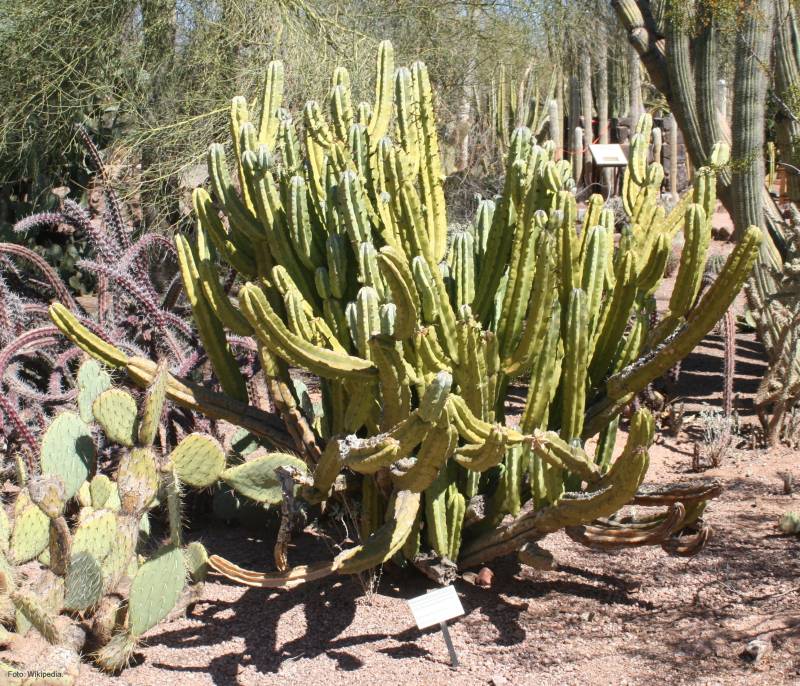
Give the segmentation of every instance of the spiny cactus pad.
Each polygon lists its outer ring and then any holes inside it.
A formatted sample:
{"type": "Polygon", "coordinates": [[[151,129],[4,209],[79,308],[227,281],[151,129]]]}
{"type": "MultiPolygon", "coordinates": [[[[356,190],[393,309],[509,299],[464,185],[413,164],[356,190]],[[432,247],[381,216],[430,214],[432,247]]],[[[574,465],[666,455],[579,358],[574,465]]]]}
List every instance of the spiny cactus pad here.
{"type": "Polygon", "coordinates": [[[81,419],[87,423],[93,421],[94,417],[92,407],[95,400],[100,394],[111,387],[111,377],[101,364],[92,359],[83,362],[79,368],[77,377],[78,391],[78,406],[81,419]]]}
{"type": "Polygon", "coordinates": [[[117,521],[117,515],[113,511],[103,509],[93,511],[81,521],[74,533],[72,544],[72,556],[82,552],[86,553],[102,564],[113,547],[118,544],[116,539],[117,521]]]}
{"type": "Polygon", "coordinates": [[[159,482],[155,455],[151,448],[135,448],[124,455],[120,461],[117,474],[117,486],[123,512],[130,514],[142,512],[150,505],[157,493],[159,482]]]}
{"type": "Polygon", "coordinates": [[[148,390],[144,401],[142,415],[138,431],[138,441],[140,445],[147,446],[152,445],[156,437],[165,402],[168,378],[167,364],[162,363],[157,370],[155,378],[148,390]]]}
{"type": "Polygon", "coordinates": [[[30,498],[27,489],[23,489],[19,494],[14,506],[13,527],[11,534],[9,550],[10,561],[16,564],[21,564],[38,556],[48,546],[50,520],[30,498]]]}
{"type": "Polygon", "coordinates": [[[101,508],[114,509],[108,504],[112,497],[113,492],[116,491],[116,485],[106,476],[102,474],[98,474],[93,478],[89,484],[90,495],[91,499],[91,506],[98,509],[101,508]]]}
{"type": "Polygon", "coordinates": [[[65,590],[64,607],[71,610],[83,611],[99,602],[103,593],[103,576],[100,564],[92,555],[86,552],[80,552],[71,557],[65,579],[65,590]]]}
{"type": "Polygon", "coordinates": [[[78,414],[71,412],[63,412],[56,417],[45,432],[41,447],[41,468],[43,473],[59,476],[63,481],[66,499],[73,497],[94,467],[96,453],[90,427],[78,414]]]}
{"type": "Polygon", "coordinates": [[[208,487],[217,481],[225,468],[226,457],[223,447],[213,438],[204,434],[193,433],[183,439],[170,454],[170,458],[181,481],[193,487],[200,488],[208,487]]]}
{"type": "Polygon", "coordinates": [[[221,478],[238,492],[255,501],[268,504],[275,504],[282,501],[282,493],[280,485],[275,474],[275,468],[282,466],[294,467],[305,473],[307,468],[304,462],[292,455],[281,453],[272,453],[227,469],[222,473],[221,478]]]}
{"type": "Polygon", "coordinates": [[[140,567],[131,585],[128,614],[130,633],[135,637],[141,636],[165,617],[176,604],[185,585],[186,570],[182,551],[175,547],[169,547],[162,550],[140,567]]]}
{"type": "Polygon", "coordinates": [[[200,582],[205,580],[209,569],[208,560],[208,554],[203,544],[196,541],[189,544],[184,550],[184,558],[187,571],[190,577],[193,582],[200,582]]]}
{"type": "Polygon", "coordinates": [[[128,393],[122,390],[112,388],[99,395],[93,405],[93,411],[96,420],[102,427],[109,440],[127,447],[132,447],[136,441],[137,433],[136,427],[137,423],[137,407],[134,398],[128,393]]]}

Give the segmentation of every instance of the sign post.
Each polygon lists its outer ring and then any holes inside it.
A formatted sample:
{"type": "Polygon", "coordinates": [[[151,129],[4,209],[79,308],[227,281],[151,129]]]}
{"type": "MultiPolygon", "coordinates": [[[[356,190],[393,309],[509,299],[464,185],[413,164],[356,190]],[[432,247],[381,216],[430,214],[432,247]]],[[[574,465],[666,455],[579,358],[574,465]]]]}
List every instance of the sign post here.
{"type": "Polygon", "coordinates": [[[621,145],[617,144],[589,144],[589,149],[593,162],[593,169],[599,171],[609,168],[614,170],[614,181],[608,189],[609,194],[613,192],[615,188],[619,186],[620,175],[617,170],[627,166],[627,159],[621,145]]]}
{"type": "Polygon", "coordinates": [[[453,585],[438,589],[408,601],[409,606],[419,629],[425,629],[438,623],[442,632],[448,651],[452,667],[456,668],[460,664],[447,625],[447,620],[463,615],[464,610],[453,585]]]}

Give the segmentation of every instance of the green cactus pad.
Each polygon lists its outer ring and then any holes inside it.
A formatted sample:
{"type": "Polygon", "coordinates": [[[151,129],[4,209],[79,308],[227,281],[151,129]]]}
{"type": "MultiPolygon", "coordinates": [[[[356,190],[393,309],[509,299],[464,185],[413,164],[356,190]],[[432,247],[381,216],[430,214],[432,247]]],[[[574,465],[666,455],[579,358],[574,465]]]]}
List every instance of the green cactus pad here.
{"type": "Polygon", "coordinates": [[[83,508],[92,507],[90,486],[89,482],[84,482],[80,487],[76,493],[75,497],[79,505],[83,508]]]}
{"type": "Polygon", "coordinates": [[[175,547],[169,547],[162,550],[140,567],[132,583],[130,591],[128,615],[130,633],[135,637],[140,636],[166,617],[178,601],[185,584],[186,572],[182,550],[175,547]]]}
{"type": "Polygon", "coordinates": [[[157,434],[165,402],[169,375],[166,363],[162,362],[157,369],[154,381],[149,388],[144,401],[142,415],[138,430],[138,441],[140,445],[147,446],[152,445],[157,434]]]}
{"type": "Polygon", "coordinates": [[[73,557],[79,553],[86,553],[102,564],[103,560],[107,557],[111,549],[116,543],[117,515],[112,510],[94,510],[82,520],[74,532],[71,550],[73,557]]]}
{"type": "Polygon", "coordinates": [[[258,502],[272,504],[281,503],[282,495],[280,485],[275,474],[275,469],[280,466],[290,466],[298,469],[305,473],[307,468],[304,462],[292,455],[281,453],[272,453],[234,467],[229,468],[222,473],[221,478],[238,492],[247,497],[258,502]]]}
{"type": "Polygon", "coordinates": [[[64,605],[66,609],[78,611],[82,611],[97,604],[101,599],[103,592],[103,576],[100,563],[90,554],[86,552],[79,552],[71,558],[65,578],[65,590],[64,605]]]}
{"type": "Polygon", "coordinates": [[[205,580],[209,569],[207,549],[200,543],[195,541],[188,545],[183,551],[186,568],[192,581],[196,583],[205,580]]]}
{"type": "Polygon", "coordinates": [[[109,440],[127,447],[132,447],[136,441],[137,433],[137,407],[134,398],[128,393],[122,390],[113,388],[103,392],[93,403],[93,412],[97,421],[102,427],[109,440]]]}
{"type": "Polygon", "coordinates": [[[129,514],[139,513],[145,510],[152,502],[158,490],[159,478],[154,454],[151,448],[137,448],[128,452],[120,461],[117,474],[117,484],[122,511],[129,514]]]}
{"type": "Polygon", "coordinates": [[[78,396],[77,402],[80,416],[83,421],[88,423],[94,420],[92,408],[95,399],[103,392],[111,387],[111,378],[99,362],[89,358],[81,364],[77,374],[78,396]]]}
{"type": "Polygon", "coordinates": [[[55,616],[33,593],[25,592],[12,592],[11,597],[12,601],[17,610],[17,633],[25,634],[30,626],[34,627],[50,644],[55,645],[60,642],[61,636],[55,621],[55,616]]]}
{"type": "Polygon", "coordinates": [[[183,439],[170,454],[170,459],[174,465],[178,476],[181,481],[195,488],[202,488],[210,486],[217,481],[225,468],[226,457],[223,447],[214,439],[204,434],[198,433],[193,433],[183,439]]]}
{"type": "Polygon", "coordinates": [[[112,496],[112,492],[115,491],[115,484],[106,476],[102,474],[97,474],[89,484],[91,500],[91,506],[97,509],[103,508],[114,509],[107,506],[112,496]]]}
{"type": "Polygon", "coordinates": [[[49,547],[44,549],[40,555],[36,558],[39,563],[45,567],[49,567],[51,563],[50,552],[49,547]]]}
{"type": "Polygon", "coordinates": [[[230,450],[238,455],[245,457],[260,447],[260,445],[256,437],[246,429],[239,428],[234,432],[230,442],[230,450]]]}
{"type": "Polygon", "coordinates": [[[15,564],[21,564],[37,557],[41,552],[47,548],[49,541],[49,530],[50,520],[30,498],[26,488],[19,493],[14,506],[13,527],[10,538],[9,553],[10,561],[15,564]]]}
{"type": "Polygon", "coordinates": [[[113,588],[117,582],[125,573],[129,566],[131,558],[135,556],[136,545],[139,539],[139,521],[130,516],[121,515],[117,519],[114,544],[109,553],[102,563],[105,585],[106,589],[113,588]]]}
{"type": "Polygon", "coordinates": [[[59,476],[63,480],[66,500],[72,498],[86,479],[94,467],[96,452],[89,425],[74,412],[64,412],[56,417],[45,432],[41,448],[41,467],[44,474],[59,476]]]}

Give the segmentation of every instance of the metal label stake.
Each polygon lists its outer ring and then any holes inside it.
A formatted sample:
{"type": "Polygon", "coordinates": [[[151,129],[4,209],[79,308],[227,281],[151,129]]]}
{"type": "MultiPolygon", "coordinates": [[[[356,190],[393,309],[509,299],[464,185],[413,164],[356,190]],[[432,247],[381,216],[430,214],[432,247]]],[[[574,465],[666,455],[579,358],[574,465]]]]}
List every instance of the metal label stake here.
{"type": "Polygon", "coordinates": [[[447,620],[463,615],[465,611],[453,586],[448,586],[430,592],[407,601],[419,629],[424,629],[439,624],[442,633],[448,650],[452,667],[456,668],[460,664],[448,629],[447,620]]]}
{"type": "Polygon", "coordinates": [[[459,665],[458,657],[453,644],[449,631],[447,623],[443,621],[444,622],[440,622],[440,627],[448,650],[452,667],[456,669],[459,665]]]}

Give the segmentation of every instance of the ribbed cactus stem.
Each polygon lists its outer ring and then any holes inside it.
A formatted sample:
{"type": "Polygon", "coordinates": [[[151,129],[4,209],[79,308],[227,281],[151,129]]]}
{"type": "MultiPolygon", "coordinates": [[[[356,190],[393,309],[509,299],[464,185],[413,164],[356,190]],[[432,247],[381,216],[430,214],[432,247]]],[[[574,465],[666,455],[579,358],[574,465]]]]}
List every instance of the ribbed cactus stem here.
{"type": "Polygon", "coordinates": [[[737,34],[734,99],[736,103],[733,114],[732,130],[736,132],[731,151],[734,169],[732,182],[733,214],[736,238],[741,238],[746,228],[752,225],[764,227],[763,206],[764,168],[763,159],[765,106],[768,77],[765,68],[769,61],[773,23],[774,3],[770,0],[752,0],[748,9],[745,13],[742,30],[737,34]]]}

